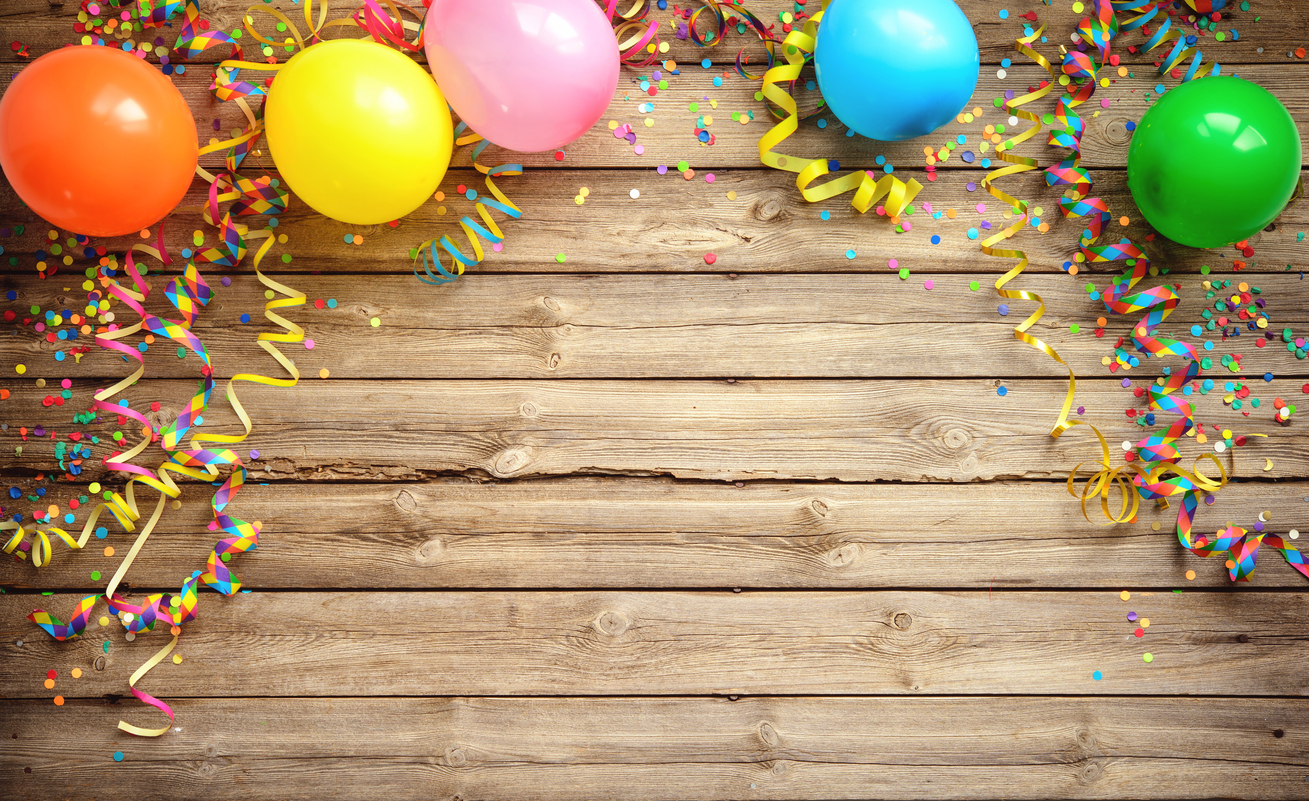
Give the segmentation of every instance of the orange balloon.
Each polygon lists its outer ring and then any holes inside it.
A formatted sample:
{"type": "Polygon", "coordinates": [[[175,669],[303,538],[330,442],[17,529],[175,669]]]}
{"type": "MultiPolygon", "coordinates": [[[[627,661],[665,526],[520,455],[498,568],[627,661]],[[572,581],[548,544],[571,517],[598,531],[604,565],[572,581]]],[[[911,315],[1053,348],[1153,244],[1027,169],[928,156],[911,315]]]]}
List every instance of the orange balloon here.
{"type": "Polygon", "coordinates": [[[45,54],[18,72],[0,100],[0,165],[17,194],[37,214],[58,228],[79,234],[104,237],[135,233],[163,219],[182,199],[195,173],[198,157],[198,138],[194,120],[182,95],[160,71],[137,57],[108,46],[73,46],[45,54]]]}

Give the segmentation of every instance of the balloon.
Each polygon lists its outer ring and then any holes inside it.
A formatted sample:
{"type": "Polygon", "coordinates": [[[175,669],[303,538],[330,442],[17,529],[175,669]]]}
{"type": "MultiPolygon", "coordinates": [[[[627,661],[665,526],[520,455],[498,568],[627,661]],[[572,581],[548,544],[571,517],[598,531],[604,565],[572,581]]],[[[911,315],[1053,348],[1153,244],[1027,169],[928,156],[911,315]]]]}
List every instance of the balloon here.
{"type": "Polygon", "coordinates": [[[445,99],[430,76],[414,61],[392,48],[370,41],[343,39],[317,43],[294,55],[278,73],[269,92],[264,116],[270,153],[292,192],[317,212],[341,222],[363,225],[394,221],[412,212],[434,194],[451,160],[453,128],[445,99]]]}
{"type": "Polygon", "coordinates": [[[841,122],[863,136],[884,141],[897,141],[926,135],[952,120],[970,101],[978,79],[980,58],[977,41],[967,17],[952,0],[834,0],[825,12],[818,26],[814,59],[819,88],[828,106],[841,122]]]}
{"type": "Polygon", "coordinates": [[[198,137],[193,117],[182,95],[158,69],[114,47],[79,46],[59,49],[37,58],[15,76],[0,102],[0,165],[17,194],[35,213],[59,229],[102,238],[141,231],[162,219],[182,200],[194,176],[198,158],[198,137]]]}
{"type": "Polygon", "coordinates": [[[1134,133],[1128,153],[1127,170],[1129,190],[1145,218],[1160,233],[1178,243],[1199,248],[1217,247],[1240,241],[1263,229],[1280,213],[1290,199],[1300,178],[1301,144],[1294,120],[1277,98],[1258,85],[1233,76],[1214,76],[1187,82],[1166,92],[1146,111],[1134,133]]]}
{"type": "Polygon", "coordinates": [[[511,150],[529,152],[559,149],[583,135],[601,118],[615,94],[619,73],[619,57],[615,33],[594,0],[433,0],[424,21],[426,54],[432,71],[458,116],[475,132],[495,144],[511,150]]]}

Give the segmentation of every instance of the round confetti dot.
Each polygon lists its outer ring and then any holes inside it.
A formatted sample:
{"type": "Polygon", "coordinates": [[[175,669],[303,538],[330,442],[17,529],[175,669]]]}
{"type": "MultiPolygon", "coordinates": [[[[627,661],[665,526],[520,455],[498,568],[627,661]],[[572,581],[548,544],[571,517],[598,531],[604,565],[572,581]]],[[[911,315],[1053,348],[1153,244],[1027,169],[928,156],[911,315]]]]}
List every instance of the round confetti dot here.
{"type": "Polygon", "coordinates": [[[106,616],[102,616],[98,621],[100,626],[107,626],[109,623],[109,618],[106,616]]]}
{"type": "Polygon", "coordinates": [[[847,259],[852,260],[856,258],[856,251],[852,249],[848,249],[845,254],[847,259]]]}
{"type": "Polygon", "coordinates": [[[1008,388],[1002,386],[997,389],[997,394],[1000,396],[1006,396],[1008,392],[1008,388]]]}
{"type": "Polygon", "coordinates": [[[319,372],[319,377],[322,379],[326,379],[329,377],[330,373],[327,368],[322,368],[319,372]]]}
{"type": "Polygon", "coordinates": [[[1186,570],[1185,576],[1187,580],[1194,580],[1196,576],[1195,570],[1186,570]]]}
{"type": "Polygon", "coordinates": [[[73,668],[71,672],[71,676],[75,679],[79,678],[83,675],[83,671],[79,668],[73,668]]]}
{"type": "Polygon", "coordinates": [[[115,762],[119,762],[123,761],[124,757],[123,752],[119,751],[115,751],[112,756],[115,762]]]}
{"type": "Polygon", "coordinates": [[[370,326],[375,328],[380,327],[381,323],[380,318],[376,317],[372,317],[370,320],[370,326]]]}
{"type": "Polygon", "coordinates": [[[1092,677],[1094,681],[1099,681],[1103,679],[1103,675],[1101,671],[1097,670],[1092,672],[1092,677]]]}
{"type": "Polygon", "coordinates": [[[929,279],[924,282],[924,288],[927,290],[932,290],[934,287],[934,281],[929,279]]]}
{"type": "Polygon", "coordinates": [[[114,554],[114,548],[111,546],[107,546],[104,550],[104,557],[112,557],[114,554]]]}
{"type": "Polygon", "coordinates": [[[58,695],[54,697],[53,701],[56,706],[60,706],[64,705],[65,701],[64,696],[58,695]]]}
{"type": "Polygon", "coordinates": [[[55,685],[55,681],[52,679],[46,679],[44,682],[44,687],[47,689],[53,689],[55,685]]]}
{"type": "Polygon", "coordinates": [[[182,656],[179,654],[175,654],[172,658],[173,664],[181,664],[183,660],[182,656]]]}
{"type": "Polygon", "coordinates": [[[1147,628],[1150,626],[1150,622],[1149,618],[1140,618],[1140,624],[1142,628],[1147,628]]]}
{"type": "Polygon", "coordinates": [[[304,345],[306,349],[311,350],[315,347],[316,342],[312,339],[305,339],[304,345]]]}
{"type": "Polygon", "coordinates": [[[716,254],[712,253],[707,253],[704,257],[704,261],[707,265],[711,265],[715,263],[717,259],[716,254]]]}
{"type": "Polygon", "coordinates": [[[1131,595],[1129,591],[1125,590],[1121,592],[1119,597],[1122,601],[1126,601],[1130,600],[1131,595]]]}
{"type": "Polygon", "coordinates": [[[636,199],[640,197],[640,193],[639,189],[630,189],[629,195],[632,199],[636,199]]]}
{"type": "Polygon", "coordinates": [[[1147,652],[1143,656],[1143,661],[1147,663],[1151,663],[1154,657],[1152,653],[1147,652]]]}

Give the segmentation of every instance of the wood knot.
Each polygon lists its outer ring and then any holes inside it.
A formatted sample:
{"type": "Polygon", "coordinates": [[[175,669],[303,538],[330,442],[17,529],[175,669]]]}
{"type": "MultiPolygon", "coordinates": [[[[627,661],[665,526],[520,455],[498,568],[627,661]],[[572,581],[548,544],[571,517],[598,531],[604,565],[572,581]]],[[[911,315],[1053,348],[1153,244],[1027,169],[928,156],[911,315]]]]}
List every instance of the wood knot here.
{"type": "Polygon", "coordinates": [[[97,656],[93,663],[94,670],[99,671],[103,671],[106,666],[106,660],[104,656],[97,656]]]}
{"type": "Polygon", "coordinates": [[[549,370],[553,370],[557,369],[561,360],[560,354],[556,352],[551,352],[546,360],[546,365],[549,370]]]}
{"type": "Polygon", "coordinates": [[[530,448],[526,446],[515,446],[506,449],[497,455],[493,461],[492,472],[498,477],[508,477],[526,468],[531,462],[530,448]]]}
{"type": "Polygon", "coordinates": [[[862,545],[858,543],[847,543],[828,553],[828,560],[831,565],[835,567],[844,567],[849,565],[856,561],[862,552],[862,545]]]}
{"type": "Polygon", "coordinates": [[[1103,135],[1109,144],[1116,146],[1125,146],[1129,144],[1131,136],[1126,126],[1127,120],[1123,119],[1113,119],[1108,121],[1103,127],[1103,135]]]}
{"type": "Polygon", "coordinates": [[[773,763],[770,769],[771,774],[779,777],[785,775],[787,769],[785,761],[778,760],[773,763]]]}
{"type": "Polygon", "coordinates": [[[218,747],[213,744],[209,744],[204,749],[204,755],[209,758],[213,758],[217,757],[218,753],[218,747]]]}
{"type": "Polygon", "coordinates": [[[814,513],[821,517],[827,517],[830,509],[829,505],[821,499],[812,499],[809,504],[814,513]]]}
{"type": "Polygon", "coordinates": [[[1275,729],[1273,732],[1273,736],[1276,738],[1283,738],[1285,733],[1283,729],[1275,729]]]}
{"type": "Polygon", "coordinates": [[[958,449],[966,446],[970,442],[971,438],[969,434],[965,430],[958,428],[952,428],[945,433],[944,440],[946,446],[952,449],[958,449]]]}
{"type": "Polygon", "coordinates": [[[530,401],[527,401],[520,405],[519,409],[521,416],[528,418],[534,418],[538,416],[540,412],[539,407],[530,401]]]}
{"type": "Polygon", "coordinates": [[[629,627],[629,621],[621,612],[615,611],[606,611],[599,616],[595,622],[595,628],[600,632],[609,636],[618,636],[624,633],[629,627]]]}
{"type": "Polygon", "coordinates": [[[908,630],[911,626],[913,621],[911,615],[903,612],[895,615],[893,619],[893,623],[896,628],[903,631],[908,630]]]}
{"type": "Polygon", "coordinates": [[[417,510],[417,502],[413,495],[407,490],[402,489],[397,494],[394,499],[395,506],[403,511],[411,513],[417,510]]]}
{"type": "Polygon", "coordinates": [[[418,557],[417,564],[426,566],[431,565],[439,561],[444,550],[444,543],[439,537],[428,540],[418,547],[417,552],[418,557]]]}
{"type": "Polygon", "coordinates": [[[1081,782],[1089,784],[1095,782],[1103,775],[1104,769],[1103,760],[1099,759],[1091,759],[1079,772],[1079,778],[1081,782]]]}
{"type": "Polygon", "coordinates": [[[208,763],[204,763],[199,766],[198,771],[199,775],[203,777],[211,777],[217,770],[214,765],[208,763]]]}
{"type": "Polygon", "coordinates": [[[965,476],[970,478],[975,476],[979,468],[979,460],[976,453],[971,453],[965,459],[961,461],[959,466],[961,473],[965,476]]]}
{"type": "Polygon", "coordinates": [[[1243,643],[1248,643],[1250,639],[1248,634],[1241,634],[1236,637],[1238,642],[1243,643]]]}
{"type": "Polygon", "coordinates": [[[541,304],[546,308],[552,311],[557,312],[561,311],[561,304],[555,299],[548,296],[543,296],[541,299],[541,304]]]}
{"type": "Polygon", "coordinates": [[[752,213],[757,220],[766,222],[771,221],[781,216],[782,212],[782,203],[780,199],[776,197],[771,197],[755,204],[752,209],[752,213]]]}
{"type": "Polygon", "coordinates": [[[758,728],[758,734],[762,742],[767,746],[771,748],[776,748],[780,743],[780,737],[775,728],[769,722],[763,721],[758,728]]]}
{"type": "Polygon", "coordinates": [[[1098,742],[1094,735],[1089,729],[1082,727],[1078,727],[1075,734],[1075,739],[1078,745],[1083,751],[1092,752],[1096,750],[1098,746],[1098,742]]]}
{"type": "Polygon", "coordinates": [[[461,767],[467,764],[467,757],[465,752],[460,746],[451,746],[446,749],[444,754],[447,765],[454,767],[461,767]]]}

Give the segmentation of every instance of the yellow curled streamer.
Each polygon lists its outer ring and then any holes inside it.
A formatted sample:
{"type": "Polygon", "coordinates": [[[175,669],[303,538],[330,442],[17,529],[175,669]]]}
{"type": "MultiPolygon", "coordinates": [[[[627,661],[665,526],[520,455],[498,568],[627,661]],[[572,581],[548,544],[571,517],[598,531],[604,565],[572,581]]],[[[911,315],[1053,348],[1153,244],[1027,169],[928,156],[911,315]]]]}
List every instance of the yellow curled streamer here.
{"type": "MultiPolygon", "coordinates": [[[[1111,450],[1106,439],[1096,427],[1086,422],[1068,420],[1077,389],[1075,372],[1053,347],[1028,332],[1044,316],[1046,308],[1042,296],[1026,290],[1005,288],[1025,271],[1031,261],[1023,250],[997,247],[1001,242],[1014,236],[1026,226],[1029,219],[1029,201],[1015,198],[995,185],[996,180],[1041,168],[1037,159],[1014,155],[1013,149],[1037,135],[1042,129],[1040,117],[1021,106],[1046,97],[1057,85],[1054,66],[1044,57],[1029,46],[1045,32],[1044,24],[1031,34],[1015,41],[1015,48],[1047,71],[1051,80],[1037,90],[1004,102],[1004,108],[1015,116],[1033,123],[1031,127],[997,147],[996,156],[1007,164],[987,173],[981,185],[989,194],[1012,207],[1019,217],[1009,226],[989,237],[981,243],[981,250],[988,256],[1020,260],[995,282],[995,288],[999,297],[1036,303],[1038,307],[1014,329],[1014,338],[1050,357],[1068,371],[1068,386],[1057,420],[1050,433],[1051,438],[1057,438],[1074,426],[1085,425],[1093,432],[1101,448],[1101,469],[1088,480],[1081,495],[1084,517],[1088,498],[1098,496],[1108,525],[1132,520],[1139,507],[1139,497],[1132,486],[1130,473],[1142,473],[1133,462],[1116,468],[1111,466],[1111,450]],[[1109,497],[1114,486],[1118,488],[1122,496],[1122,505],[1118,515],[1110,514],[1109,497]]],[[[1070,474],[1068,484],[1069,493],[1077,497],[1073,481],[1084,463],[1076,466],[1070,474]]]]}
{"type": "MultiPolygon", "coordinates": [[[[776,65],[764,74],[762,92],[764,96],[784,112],[783,118],[760,139],[758,146],[761,162],[776,169],[797,173],[796,185],[807,202],[819,202],[855,190],[851,205],[862,214],[884,197],[884,211],[894,222],[923,187],[914,178],[906,183],[891,175],[875,180],[869,172],[859,171],[810,188],[812,183],[829,172],[827,159],[794,157],[772,151],[798,130],[799,112],[794,97],[782,85],[798,81],[807,56],[814,51],[817,27],[823,15],[821,10],[804,22],[802,27],[792,29],[782,43],[782,54],[787,64],[776,65]]],[[[823,10],[831,0],[823,0],[823,10]]]]}
{"type": "MultiPolygon", "coordinates": [[[[136,688],[136,683],[163,660],[175,647],[178,641],[178,635],[173,635],[172,640],[135,671],[129,678],[129,687],[140,700],[158,707],[168,715],[171,723],[173,716],[171,709],[153,697],[136,688]]],[[[169,724],[157,729],[148,729],[136,726],[120,719],[117,726],[118,729],[131,734],[144,737],[159,737],[168,732],[169,724]]]]}

